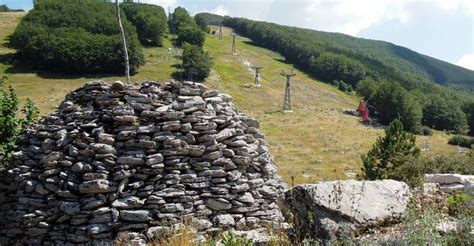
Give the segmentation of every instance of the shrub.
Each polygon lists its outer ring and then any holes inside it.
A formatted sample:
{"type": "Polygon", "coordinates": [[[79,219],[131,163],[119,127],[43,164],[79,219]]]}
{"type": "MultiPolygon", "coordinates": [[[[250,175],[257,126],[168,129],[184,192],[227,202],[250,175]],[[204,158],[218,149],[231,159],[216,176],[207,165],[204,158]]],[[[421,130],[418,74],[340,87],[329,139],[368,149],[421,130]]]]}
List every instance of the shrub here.
{"type": "Polygon", "coordinates": [[[469,175],[474,175],[474,157],[472,153],[468,155],[454,155],[456,154],[449,155],[440,155],[432,157],[421,158],[418,164],[423,170],[423,173],[453,173],[469,175]]]}
{"type": "Polygon", "coordinates": [[[122,3],[121,6],[128,20],[137,28],[138,38],[143,45],[155,45],[162,46],[162,38],[165,34],[167,29],[167,19],[165,11],[161,6],[148,4],[126,3],[122,3]]]}
{"type": "Polygon", "coordinates": [[[472,233],[472,229],[474,225],[474,218],[464,209],[465,207],[459,203],[468,200],[469,196],[462,195],[460,196],[456,195],[448,198],[447,201],[437,200],[429,202],[428,200],[418,196],[414,197],[403,217],[403,222],[405,229],[400,240],[395,245],[473,245],[474,241],[474,237],[472,233]],[[438,225],[449,221],[455,221],[456,228],[443,233],[439,232],[438,225]],[[449,207],[453,205],[460,209],[449,218],[444,212],[443,207],[446,203],[449,207]]]}
{"type": "Polygon", "coordinates": [[[464,136],[460,135],[456,135],[454,136],[448,140],[448,144],[455,145],[457,145],[468,148],[471,148],[474,143],[474,138],[472,137],[464,136]]]}
{"type": "Polygon", "coordinates": [[[338,80],[332,80],[332,82],[330,84],[335,87],[339,89],[340,83],[338,80]]]}
{"type": "Polygon", "coordinates": [[[460,214],[465,214],[469,216],[474,216],[474,206],[471,205],[474,203],[474,195],[467,194],[463,193],[456,193],[447,197],[447,201],[450,214],[454,216],[460,214]]]}
{"type": "Polygon", "coordinates": [[[425,136],[432,136],[433,134],[433,130],[430,128],[426,126],[423,126],[421,130],[421,134],[425,136]]]}
{"type": "Polygon", "coordinates": [[[0,171],[7,167],[12,156],[12,152],[16,146],[17,137],[25,131],[29,125],[37,119],[39,111],[31,100],[29,98],[21,111],[24,117],[22,118],[18,116],[19,102],[18,98],[11,84],[6,92],[5,90],[0,91],[0,163],[0,171]]]}
{"type": "Polygon", "coordinates": [[[350,93],[354,90],[353,89],[352,85],[348,84],[343,81],[339,81],[339,90],[340,90],[346,93],[350,93]]]}
{"type": "Polygon", "coordinates": [[[402,123],[398,120],[393,120],[385,131],[385,137],[379,137],[371,149],[367,154],[362,156],[363,167],[362,169],[364,178],[371,180],[380,179],[390,179],[403,180],[406,178],[401,174],[404,168],[404,164],[418,158],[421,150],[415,144],[416,137],[412,134],[404,131],[402,123]]]}
{"type": "MultiPolygon", "coordinates": [[[[125,69],[119,28],[116,20],[114,4],[96,1],[41,0],[37,2],[32,10],[24,17],[11,37],[9,45],[17,50],[18,57],[22,62],[35,68],[72,74],[101,72],[106,73],[122,73],[125,69]]],[[[144,64],[144,57],[137,36],[135,28],[124,18],[123,22],[128,46],[131,73],[136,72],[139,66],[144,64]]]]}
{"type": "Polygon", "coordinates": [[[199,81],[201,81],[208,77],[212,66],[212,61],[208,53],[203,51],[201,47],[194,45],[189,44],[185,44],[183,47],[182,62],[182,66],[186,74],[193,73],[193,78],[199,81]]]}

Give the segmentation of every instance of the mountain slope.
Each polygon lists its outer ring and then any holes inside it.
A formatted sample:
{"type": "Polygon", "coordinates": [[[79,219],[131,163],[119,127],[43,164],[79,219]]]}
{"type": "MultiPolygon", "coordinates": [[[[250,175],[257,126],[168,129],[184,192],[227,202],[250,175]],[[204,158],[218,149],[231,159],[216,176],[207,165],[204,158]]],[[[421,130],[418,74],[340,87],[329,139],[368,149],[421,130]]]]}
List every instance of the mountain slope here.
{"type": "MultiPolygon", "coordinates": [[[[280,25],[272,23],[239,18],[224,17],[206,13],[202,13],[213,23],[221,22],[225,25],[235,29],[240,34],[250,38],[257,44],[281,53],[289,61],[304,68],[315,76],[322,79],[329,79],[318,71],[313,72],[314,68],[310,65],[323,53],[337,54],[345,57],[354,62],[361,64],[358,69],[366,69],[366,75],[376,78],[382,78],[400,81],[407,89],[426,86],[426,82],[430,81],[445,86],[452,87],[456,89],[474,91],[474,71],[470,70],[430,57],[388,42],[358,38],[343,34],[326,32],[280,25]]],[[[354,85],[353,81],[345,81],[354,85]]]]}

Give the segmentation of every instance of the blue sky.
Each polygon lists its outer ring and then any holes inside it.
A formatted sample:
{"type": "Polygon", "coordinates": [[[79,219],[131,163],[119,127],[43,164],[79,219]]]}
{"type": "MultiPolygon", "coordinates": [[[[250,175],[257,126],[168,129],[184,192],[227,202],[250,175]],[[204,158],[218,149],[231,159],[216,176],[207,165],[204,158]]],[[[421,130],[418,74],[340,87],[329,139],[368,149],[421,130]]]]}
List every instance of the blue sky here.
{"type": "MultiPolygon", "coordinates": [[[[252,0],[141,0],[141,2],[151,3],[173,8],[177,6],[183,6],[193,14],[205,11],[221,14],[275,22],[281,24],[333,32],[340,32],[358,37],[388,41],[409,48],[418,52],[474,70],[474,0],[252,0]]],[[[32,0],[0,0],[0,4],[6,4],[12,8],[32,9],[32,0]]]]}

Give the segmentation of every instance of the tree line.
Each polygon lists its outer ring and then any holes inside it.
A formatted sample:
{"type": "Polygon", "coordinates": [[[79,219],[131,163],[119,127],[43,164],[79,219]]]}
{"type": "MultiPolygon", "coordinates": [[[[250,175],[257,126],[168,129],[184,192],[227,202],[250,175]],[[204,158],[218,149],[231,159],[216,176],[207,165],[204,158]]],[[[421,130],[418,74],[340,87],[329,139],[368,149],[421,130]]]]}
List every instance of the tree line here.
{"type": "Polygon", "coordinates": [[[24,10],[22,9],[10,9],[7,5],[3,4],[1,5],[0,6],[0,12],[24,12],[24,10]]]}

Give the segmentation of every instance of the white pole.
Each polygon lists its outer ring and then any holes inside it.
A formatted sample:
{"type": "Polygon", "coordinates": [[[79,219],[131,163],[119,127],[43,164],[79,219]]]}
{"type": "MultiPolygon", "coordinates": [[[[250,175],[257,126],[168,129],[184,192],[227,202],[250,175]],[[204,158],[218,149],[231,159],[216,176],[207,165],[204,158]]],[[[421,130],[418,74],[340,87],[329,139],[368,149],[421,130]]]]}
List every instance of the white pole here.
{"type": "Polygon", "coordinates": [[[126,68],[125,73],[127,80],[127,84],[130,84],[130,77],[129,58],[128,53],[123,26],[121,20],[120,12],[120,8],[118,0],[116,0],[116,12],[117,18],[119,25],[121,33],[121,41],[123,46],[125,62],[126,68]]]}

